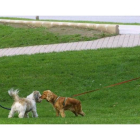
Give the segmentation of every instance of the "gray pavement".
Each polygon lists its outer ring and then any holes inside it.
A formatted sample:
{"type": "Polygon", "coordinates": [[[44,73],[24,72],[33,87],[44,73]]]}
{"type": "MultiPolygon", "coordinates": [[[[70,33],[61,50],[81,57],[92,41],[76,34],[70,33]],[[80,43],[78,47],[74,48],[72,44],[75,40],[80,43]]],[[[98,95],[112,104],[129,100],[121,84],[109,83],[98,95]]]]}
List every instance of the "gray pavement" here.
{"type": "Polygon", "coordinates": [[[0,49],[0,57],[6,56],[23,55],[29,55],[39,53],[44,53],[57,52],[72,51],[96,49],[107,48],[127,47],[132,47],[140,45],[140,34],[123,34],[125,35],[120,35],[109,37],[104,38],[93,41],[85,41],[69,43],[64,43],[48,45],[44,45],[32,46],[24,47],[10,48],[0,49]]]}
{"type": "Polygon", "coordinates": [[[122,34],[140,34],[140,26],[138,25],[119,25],[119,33],[122,34]]]}

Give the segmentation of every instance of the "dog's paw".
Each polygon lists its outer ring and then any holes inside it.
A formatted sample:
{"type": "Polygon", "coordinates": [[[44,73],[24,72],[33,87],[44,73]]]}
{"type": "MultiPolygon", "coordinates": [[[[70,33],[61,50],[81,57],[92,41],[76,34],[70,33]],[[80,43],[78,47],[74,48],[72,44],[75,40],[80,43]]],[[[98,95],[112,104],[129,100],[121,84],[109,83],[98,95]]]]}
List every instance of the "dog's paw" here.
{"type": "Polygon", "coordinates": [[[8,118],[12,118],[12,116],[10,115],[8,115],[8,118]]]}

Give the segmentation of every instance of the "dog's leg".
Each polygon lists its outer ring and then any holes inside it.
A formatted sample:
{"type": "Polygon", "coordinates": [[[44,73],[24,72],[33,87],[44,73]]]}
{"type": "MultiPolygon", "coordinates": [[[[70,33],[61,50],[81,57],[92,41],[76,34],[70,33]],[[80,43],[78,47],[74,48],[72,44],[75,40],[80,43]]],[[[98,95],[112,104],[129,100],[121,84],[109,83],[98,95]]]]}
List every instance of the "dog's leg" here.
{"type": "Polygon", "coordinates": [[[60,113],[59,110],[55,109],[56,111],[56,116],[59,116],[60,113]]]}
{"type": "Polygon", "coordinates": [[[81,103],[80,103],[76,105],[75,108],[77,113],[82,116],[85,116],[85,114],[82,110],[82,108],[81,103]]]}
{"type": "Polygon", "coordinates": [[[85,116],[85,113],[82,111],[77,114],[80,114],[81,116],[85,116]]]}
{"type": "Polygon", "coordinates": [[[78,115],[75,111],[71,111],[76,115],[74,116],[78,116],[78,115]]]}
{"type": "Polygon", "coordinates": [[[61,117],[65,118],[63,117],[65,117],[64,109],[61,109],[60,111],[61,117]]]}
{"type": "Polygon", "coordinates": [[[29,118],[27,111],[26,113],[25,111],[24,118],[29,118]]]}
{"type": "Polygon", "coordinates": [[[20,118],[24,118],[25,111],[24,113],[23,111],[19,113],[18,117],[20,118]]]}
{"type": "Polygon", "coordinates": [[[33,117],[37,118],[38,116],[36,109],[36,105],[32,110],[32,117],[33,117]]]}
{"type": "Polygon", "coordinates": [[[38,115],[36,111],[37,110],[32,110],[32,114],[34,114],[32,116],[36,118],[38,117],[38,115]]]}
{"type": "Polygon", "coordinates": [[[9,113],[8,118],[12,118],[14,115],[15,111],[11,108],[11,111],[9,113]]]}

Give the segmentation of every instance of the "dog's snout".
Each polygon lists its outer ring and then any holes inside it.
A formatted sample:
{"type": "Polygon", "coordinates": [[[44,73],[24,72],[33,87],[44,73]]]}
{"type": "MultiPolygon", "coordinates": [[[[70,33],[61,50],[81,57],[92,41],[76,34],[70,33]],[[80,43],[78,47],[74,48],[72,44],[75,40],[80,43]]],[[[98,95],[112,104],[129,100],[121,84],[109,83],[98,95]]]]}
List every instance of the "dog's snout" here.
{"type": "Polygon", "coordinates": [[[43,99],[43,97],[41,96],[38,98],[43,99]]]}

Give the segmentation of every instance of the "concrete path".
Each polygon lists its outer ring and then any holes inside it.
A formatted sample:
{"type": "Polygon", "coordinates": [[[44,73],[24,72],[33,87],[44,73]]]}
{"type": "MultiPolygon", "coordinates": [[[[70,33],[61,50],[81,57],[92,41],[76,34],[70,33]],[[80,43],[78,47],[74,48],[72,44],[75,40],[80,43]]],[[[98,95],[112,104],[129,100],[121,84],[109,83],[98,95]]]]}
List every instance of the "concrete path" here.
{"type": "Polygon", "coordinates": [[[140,26],[138,25],[119,25],[119,34],[140,34],[140,26]]]}
{"type": "Polygon", "coordinates": [[[48,45],[30,46],[26,47],[8,48],[4,49],[0,49],[0,57],[7,56],[19,55],[23,55],[25,54],[29,55],[37,53],[42,53],[59,52],[67,51],[80,50],[97,49],[104,48],[108,48],[125,47],[132,47],[140,45],[140,35],[131,35],[127,34],[129,35],[119,35],[111,37],[108,37],[100,39],[93,41],[83,41],[81,42],[65,43],[58,44],[48,45]]]}

